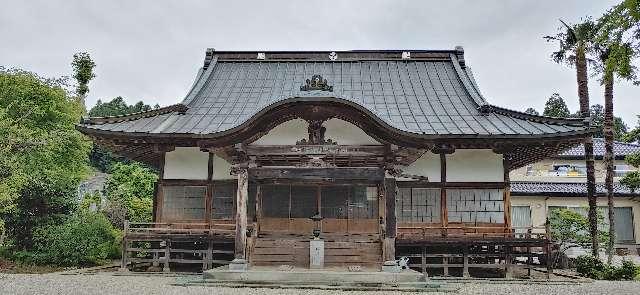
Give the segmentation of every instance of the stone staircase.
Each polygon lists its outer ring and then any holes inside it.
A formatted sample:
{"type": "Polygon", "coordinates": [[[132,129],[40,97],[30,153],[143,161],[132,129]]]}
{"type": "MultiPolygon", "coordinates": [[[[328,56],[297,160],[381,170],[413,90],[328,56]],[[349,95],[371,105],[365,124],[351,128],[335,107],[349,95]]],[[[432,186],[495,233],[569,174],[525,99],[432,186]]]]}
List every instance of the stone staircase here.
{"type": "MultiPolygon", "coordinates": [[[[349,266],[360,266],[367,269],[379,270],[382,264],[382,248],[378,234],[324,234],[320,236],[325,242],[325,252],[324,256],[326,268],[345,268],[349,266]]],[[[270,266],[289,265],[301,268],[309,268],[309,241],[312,237],[302,235],[275,233],[260,233],[256,239],[251,251],[250,264],[257,266],[270,266]]]]}

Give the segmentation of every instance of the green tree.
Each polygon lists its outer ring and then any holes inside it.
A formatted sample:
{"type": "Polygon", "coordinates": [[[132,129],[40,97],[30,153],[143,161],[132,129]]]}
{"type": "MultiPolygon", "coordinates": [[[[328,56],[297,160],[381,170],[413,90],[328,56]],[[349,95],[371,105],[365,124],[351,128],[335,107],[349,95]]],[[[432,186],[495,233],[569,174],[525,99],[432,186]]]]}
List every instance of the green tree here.
{"type": "MultiPolygon", "coordinates": [[[[128,105],[122,97],[118,96],[110,101],[104,103],[100,100],[97,101],[96,105],[89,110],[88,115],[92,117],[99,117],[118,116],[147,111],[159,108],[157,104],[152,108],[152,107],[140,101],[134,104],[128,105]]],[[[106,149],[94,144],[90,154],[90,162],[92,166],[103,172],[110,172],[111,166],[117,162],[122,162],[129,163],[126,159],[110,152],[106,149]]]]}
{"type": "Polygon", "coordinates": [[[122,163],[116,163],[112,169],[112,174],[106,184],[106,193],[108,201],[123,205],[127,210],[126,219],[135,222],[148,222],[152,220],[153,197],[155,185],[158,178],[157,174],[153,171],[138,163],[132,163],[128,164],[122,163]]]}
{"type": "Polygon", "coordinates": [[[638,45],[640,45],[640,9],[637,1],[625,1],[617,5],[602,16],[598,21],[598,32],[596,36],[596,48],[600,58],[596,68],[601,75],[601,81],[604,86],[604,116],[603,129],[605,141],[605,150],[604,161],[606,169],[605,184],[607,195],[609,211],[609,222],[611,239],[608,244],[608,263],[611,264],[615,237],[614,216],[614,190],[613,186],[614,170],[614,156],[613,152],[614,130],[614,117],[613,113],[614,107],[614,85],[615,79],[637,82],[636,72],[633,63],[638,54],[638,45]]]}
{"type": "Polygon", "coordinates": [[[0,137],[0,213],[0,217],[5,223],[9,238],[15,242],[15,247],[28,248],[32,245],[32,229],[41,224],[53,222],[60,216],[73,211],[76,187],[88,170],[86,163],[90,144],[75,128],[75,124],[79,121],[82,109],[78,102],[65,90],[66,85],[63,80],[44,79],[34,74],[20,70],[7,70],[0,68],[0,137]]]}
{"type": "Polygon", "coordinates": [[[535,115],[540,115],[538,111],[536,109],[529,107],[531,108],[527,108],[525,111],[526,114],[535,115]]]}
{"type": "MultiPolygon", "coordinates": [[[[626,174],[620,181],[620,183],[626,185],[633,193],[640,188],[640,171],[634,171],[626,174]]],[[[625,162],[631,165],[637,169],[640,168],[640,153],[634,153],[625,157],[625,162]]]]}
{"type": "MultiPolygon", "coordinates": [[[[640,141],[640,120],[639,120],[636,127],[635,127],[631,130],[625,133],[622,137],[622,141],[627,142],[635,142],[640,141]]],[[[638,116],[639,117],[640,119],[640,116],[638,116]]]]}
{"type": "MultiPolygon", "coordinates": [[[[558,42],[559,46],[558,50],[552,53],[552,59],[559,64],[565,64],[575,68],[576,72],[576,78],[581,117],[584,118],[588,117],[590,113],[589,106],[588,71],[587,66],[588,60],[587,56],[591,54],[593,46],[595,22],[588,18],[582,22],[574,25],[569,25],[562,21],[562,26],[559,32],[553,36],[547,36],[544,38],[548,41],[558,42]]],[[[592,251],[592,255],[597,257],[599,248],[598,241],[597,206],[594,158],[592,137],[587,137],[584,143],[585,153],[585,161],[587,173],[587,195],[589,206],[588,221],[589,219],[589,232],[591,236],[592,251]]]]}
{"type": "Polygon", "coordinates": [[[91,58],[89,54],[85,52],[79,52],[73,55],[73,60],[71,64],[74,73],[72,77],[76,80],[77,84],[76,92],[79,97],[83,110],[85,110],[86,106],[85,101],[86,95],[89,91],[88,83],[95,77],[93,70],[95,67],[95,62],[91,58]]]}
{"type": "Polygon", "coordinates": [[[89,112],[89,116],[94,117],[120,116],[135,113],[141,112],[148,111],[159,108],[159,105],[156,104],[153,108],[150,106],[140,101],[134,104],[128,105],[123,97],[119,96],[112,99],[111,101],[104,103],[100,100],[98,100],[95,106],[91,108],[89,112]]]}
{"type": "Polygon", "coordinates": [[[555,117],[562,117],[560,118],[570,117],[571,114],[564,100],[558,93],[555,93],[546,101],[545,106],[543,113],[544,116],[555,117]]]}
{"type": "MultiPolygon", "coordinates": [[[[604,122],[604,108],[601,104],[596,104],[591,106],[590,111],[590,122],[591,126],[598,127],[602,127],[604,122]]],[[[628,127],[625,123],[621,117],[614,117],[614,136],[615,140],[621,141],[625,141],[628,131],[628,127]]],[[[596,138],[603,138],[604,136],[602,129],[601,129],[592,135],[596,138]]],[[[572,116],[578,117],[581,115],[578,111],[577,113],[572,116]]]]}

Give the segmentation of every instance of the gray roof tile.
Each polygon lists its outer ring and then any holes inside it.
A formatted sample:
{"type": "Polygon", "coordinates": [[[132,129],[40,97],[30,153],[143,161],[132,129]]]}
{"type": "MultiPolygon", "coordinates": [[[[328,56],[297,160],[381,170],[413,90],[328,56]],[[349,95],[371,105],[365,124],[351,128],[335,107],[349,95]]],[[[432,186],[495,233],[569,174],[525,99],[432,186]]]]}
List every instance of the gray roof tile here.
{"type": "MultiPolygon", "coordinates": [[[[620,141],[614,141],[614,154],[617,158],[622,159],[627,155],[640,152],[640,144],[619,142],[620,141]]],[[[559,158],[580,158],[584,157],[584,146],[581,144],[563,152],[558,155],[559,158]]],[[[594,156],[598,158],[603,158],[605,151],[605,143],[604,139],[600,138],[593,138],[594,150],[594,156]]]]}
{"type": "Polygon", "coordinates": [[[356,103],[364,107],[392,128],[417,134],[464,135],[540,135],[579,131],[584,131],[586,127],[547,120],[541,116],[534,120],[526,116],[514,116],[503,108],[501,112],[483,113],[477,107],[488,104],[480,93],[468,67],[462,69],[455,56],[451,55],[449,60],[356,60],[334,61],[295,61],[221,60],[215,58],[196,80],[192,89],[183,102],[188,108],[185,114],[157,115],[152,118],[143,118],[130,121],[99,124],[84,123],[84,127],[108,131],[156,133],[211,134],[226,131],[243,123],[265,107],[277,102],[296,97],[333,97],[356,103]],[[334,92],[314,91],[299,91],[307,78],[320,73],[334,88],[334,92]]]}
{"type": "MultiPolygon", "coordinates": [[[[537,182],[513,181],[511,184],[511,192],[512,196],[527,196],[536,195],[559,196],[578,196],[576,197],[586,196],[587,191],[586,187],[586,183],[546,182],[537,182]]],[[[623,195],[628,196],[630,195],[639,196],[640,192],[633,192],[627,187],[619,183],[614,183],[614,195],[623,195]]],[[[596,191],[599,196],[605,195],[606,191],[604,183],[596,183],[596,191]]]]}

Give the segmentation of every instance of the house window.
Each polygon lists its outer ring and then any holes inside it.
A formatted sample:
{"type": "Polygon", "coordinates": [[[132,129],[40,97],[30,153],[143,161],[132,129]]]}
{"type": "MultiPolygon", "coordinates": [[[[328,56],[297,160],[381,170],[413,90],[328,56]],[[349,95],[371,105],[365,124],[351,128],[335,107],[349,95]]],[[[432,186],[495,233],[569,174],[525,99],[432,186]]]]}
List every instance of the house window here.
{"type": "Polygon", "coordinates": [[[552,176],[575,177],[586,176],[586,166],[577,164],[554,164],[552,168],[548,173],[552,176]]]}
{"type": "Polygon", "coordinates": [[[618,165],[614,165],[614,176],[617,177],[622,177],[631,172],[636,171],[633,166],[624,164],[620,164],[618,165]]]}
{"type": "MultiPolygon", "coordinates": [[[[616,243],[632,243],[635,241],[634,228],[634,217],[631,207],[615,207],[614,211],[616,238],[616,243]]],[[[549,206],[548,215],[550,215],[553,210],[562,209],[568,209],[578,213],[584,216],[588,216],[588,207],[566,206],[549,206]]],[[[609,227],[608,212],[608,207],[598,207],[598,213],[604,217],[603,222],[598,225],[599,229],[603,231],[608,231],[609,227]]]]}
{"type": "Polygon", "coordinates": [[[531,214],[531,210],[530,206],[511,206],[511,213],[512,225],[516,233],[526,233],[528,228],[532,226],[531,214]]]}

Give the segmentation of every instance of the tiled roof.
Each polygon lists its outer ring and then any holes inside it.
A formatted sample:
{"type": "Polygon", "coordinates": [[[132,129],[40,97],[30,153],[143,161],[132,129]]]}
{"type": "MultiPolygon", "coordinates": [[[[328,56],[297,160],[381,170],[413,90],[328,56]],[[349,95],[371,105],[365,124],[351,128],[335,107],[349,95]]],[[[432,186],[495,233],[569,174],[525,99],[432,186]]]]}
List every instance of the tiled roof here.
{"type": "MultiPolygon", "coordinates": [[[[537,182],[513,181],[511,184],[511,194],[514,196],[530,196],[534,195],[555,196],[586,196],[587,189],[585,182],[577,183],[553,182],[537,182]]],[[[614,185],[614,196],[640,196],[640,192],[631,192],[628,187],[616,182],[614,185]]],[[[596,183],[596,189],[597,195],[605,195],[606,191],[604,183],[596,183]]]]}
{"type": "Polygon", "coordinates": [[[251,120],[259,112],[284,101],[300,99],[343,101],[360,106],[391,128],[419,136],[469,136],[473,137],[514,136],[557,136],[586,132],[588,128],[581,121],[556,119],[525,114],[489,105],[481,95],[459,49],[447,51],[419,51],[411,54],[411,59],[400,59],[401,51],[357,51],[339,52],[337,60],[322,59],[317,56],[328,56],[328,52],[289,52],[286,58],[277,58],[277,52],[271,53],[267,52],[265,61],[256,59],[254,53],[229,53],[208,51],[207,59],[190,92],[181,104],[186,106],[186,111],[160,112],[151,116],[104,118],[85,121],[79,128],[104,132],[151,134],[190,134],[196,136],[205,136],[233,129],[251,120]],[[318,90],[302,91],[300,87],[314,75],[320,75],[334,88],[332,92],[318,90]]]}
{"type": "MultiPolygon", "coordinates": [[[[627,155],[634,153],[640,152],[640,144],[627,143],[616,141],[614,143],[614,155],[616,155],[616,158],[623,159],[627,155]]],[[[584,145],[580,144],[572,148],[561,153],[556,157],[560,158],[580,158],[584,157],[584,145]]],[[[604,139],[600,138],[593,138],[594,150],[594,156],[597,158],[603,158],[605,151],[605,143],[604,139]]]]}

